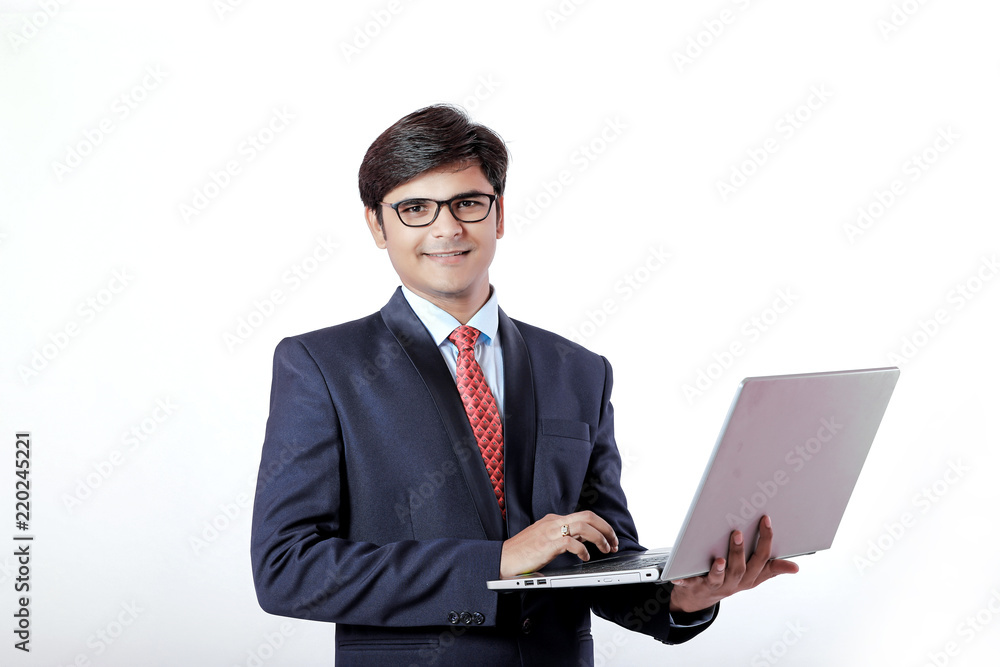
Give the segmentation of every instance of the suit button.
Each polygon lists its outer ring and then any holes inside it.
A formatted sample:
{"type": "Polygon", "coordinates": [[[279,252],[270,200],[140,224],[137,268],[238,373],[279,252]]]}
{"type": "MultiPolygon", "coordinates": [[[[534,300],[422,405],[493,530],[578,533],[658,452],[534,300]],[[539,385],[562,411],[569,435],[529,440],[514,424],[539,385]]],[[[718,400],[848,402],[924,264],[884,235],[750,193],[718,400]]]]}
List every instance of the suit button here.
{"type": "Polygon", "coordinates": [[[532,630],[533,623],[530,617],[525,618],[522,624],[522,632],[525,634],[530,634],[532,630]]]}
{"type": "Polygon", "coordinates": [[[485,619],[484,615],[480,612],[476,612],[472,614],[473,619],[473,623],[477,625],[481,625],[484,623],[485,619]]]}
{"type": "Polygon", "coordinates": [[[449,623],[453,624],[457,624],[459,620],[459,614],[454,611],[449,611],[447,616],[449,623]]]}
{"type": "Polygon", "coordinates": [[[460,613],[459,619],[461,623],[467,625],[471,624],[472,620],[472,616],[468,611],[464,611],[460,613]]]}

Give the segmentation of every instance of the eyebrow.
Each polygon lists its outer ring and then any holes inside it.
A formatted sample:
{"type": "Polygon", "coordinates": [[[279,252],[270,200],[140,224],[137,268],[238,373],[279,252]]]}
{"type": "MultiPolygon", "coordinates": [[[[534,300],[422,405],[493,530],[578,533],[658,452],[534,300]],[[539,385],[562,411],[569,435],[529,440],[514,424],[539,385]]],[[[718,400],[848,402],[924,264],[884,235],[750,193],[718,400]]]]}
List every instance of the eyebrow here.
{"type": "MultiPolygon", "coordinates": [[[[441,201],[445,201],[458,198],[479,195],[485,195],[491,193],[485,193],[478,190],[470,190],[468,191],[462,192],[447,198],[446,200],[439,200],[441,201]]],[[[421,199],[425,199],[435,201],[439,201],[429,197],[407,197],[399,201],[407,201],[421,199]]]]}

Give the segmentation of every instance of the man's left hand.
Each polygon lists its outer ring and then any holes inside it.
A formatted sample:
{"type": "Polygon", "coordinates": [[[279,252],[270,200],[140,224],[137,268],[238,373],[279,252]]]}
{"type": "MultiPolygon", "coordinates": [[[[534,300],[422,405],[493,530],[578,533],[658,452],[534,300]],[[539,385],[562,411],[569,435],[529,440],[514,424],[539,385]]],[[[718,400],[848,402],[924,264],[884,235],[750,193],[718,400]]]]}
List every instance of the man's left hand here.
{"type": "Polygon", "coordinates": [[[728,561],[722,558],[715,559],[708,574],[702,576],[672,581],[674,588],[670,597],[670,610],[674,612],[694,612],[710,607],[722,599],[744,590],[750,589],[769,579],[781,574],[793,574],[799,571],[798,564],[787,560],[770,558],[773,533],[769,516],[763,516],[759,525],[759,538],[753,554],[748,561],[745,556],[745,547],[742,531],[734,531],[731,535],[728,561]]]}

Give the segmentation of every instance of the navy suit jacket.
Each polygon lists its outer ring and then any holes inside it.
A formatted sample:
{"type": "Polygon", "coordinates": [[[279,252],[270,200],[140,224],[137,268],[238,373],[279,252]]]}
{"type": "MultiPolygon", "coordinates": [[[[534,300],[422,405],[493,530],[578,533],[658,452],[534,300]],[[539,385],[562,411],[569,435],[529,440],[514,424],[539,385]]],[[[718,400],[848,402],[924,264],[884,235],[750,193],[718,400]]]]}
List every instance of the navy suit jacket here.
{"type": "MultiPolygon", "coordinates": [[[[620,483],[621,461],[614,439],[610,367],[605,359],[555,334],[515,321],[500,312],[499,338],[503,348],[506,525],[503,520],[453,377],[427,331],[398,289],[382,311],[358,320],[283,340],[275,351],[270,408],[254,506],[251,553],[259,605],[270,613],[336,623],[336,665],[590,665],[593,660],[590,612],[668,643],[684,641],[703,629],[673,626],[668,611],[670,586],[647,584],[516,593],[490,591],[485,582],[498,577],[502,542],[547,514],[590,509],[611,523],[619,538],[621,552],[641,549],[620,483]]],[[[553,565],[578,562],[575,556],[562,555],[553,565]]]]}

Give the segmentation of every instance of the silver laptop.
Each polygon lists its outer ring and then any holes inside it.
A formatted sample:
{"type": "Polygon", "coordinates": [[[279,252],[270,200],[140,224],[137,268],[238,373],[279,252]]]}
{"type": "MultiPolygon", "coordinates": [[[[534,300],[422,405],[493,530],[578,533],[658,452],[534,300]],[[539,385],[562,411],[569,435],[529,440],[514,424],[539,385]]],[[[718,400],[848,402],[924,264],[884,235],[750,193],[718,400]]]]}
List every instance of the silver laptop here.
{"type": "Polygon", "coordinates": [[[898,378],[898,367],[749,378],[740,383],[715,447],[673,548],[614,556],[558,570],[548,570],[487,582],[490,589],[555,588],[666,581],[705,574],[716,557],[727,558],[731,531],[743,530],[749,554],[756,539],[758,522],[765,513],[771,517],[775,530],[772,552],[773,558],[789,558],[830,548],[898,378]]]}

